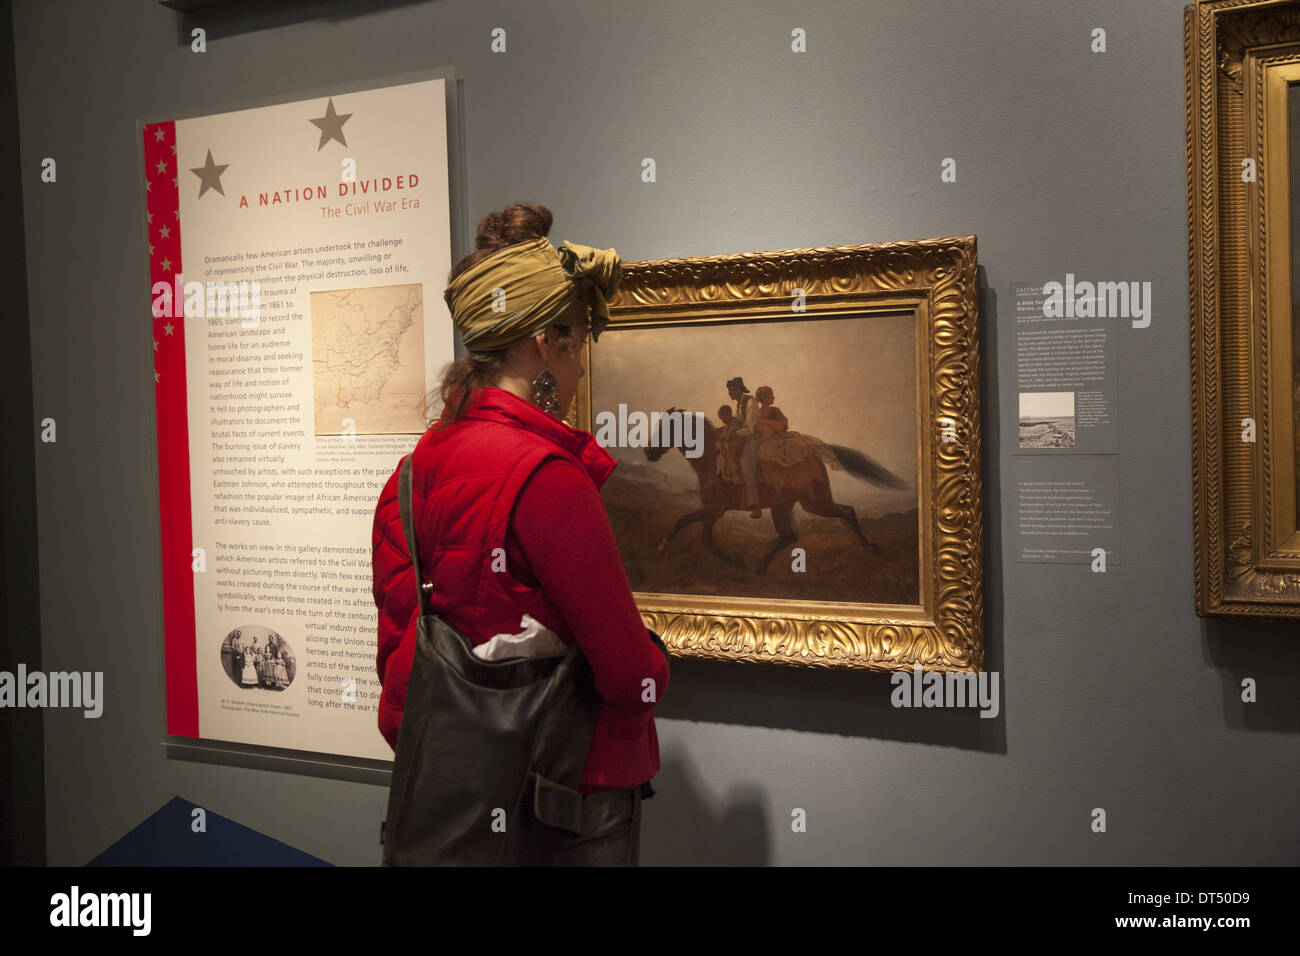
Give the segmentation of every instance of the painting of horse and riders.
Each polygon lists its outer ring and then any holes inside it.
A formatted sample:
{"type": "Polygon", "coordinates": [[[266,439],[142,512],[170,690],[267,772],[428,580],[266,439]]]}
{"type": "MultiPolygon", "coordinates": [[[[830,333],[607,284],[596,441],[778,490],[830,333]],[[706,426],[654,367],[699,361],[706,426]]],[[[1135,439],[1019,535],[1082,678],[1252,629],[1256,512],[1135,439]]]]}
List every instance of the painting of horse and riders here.
{"type": "Polygon", "coordinates": [[[911,314],[707,322],[624,329],[602,337],[589,370],[591,423],[639,411],[656,423],[644,440],[618,442],[590,427],[619,464],[601,490],[632,589],[639,592],[898,605],[918,605],[920,580],[916,335],[911,314]]]}

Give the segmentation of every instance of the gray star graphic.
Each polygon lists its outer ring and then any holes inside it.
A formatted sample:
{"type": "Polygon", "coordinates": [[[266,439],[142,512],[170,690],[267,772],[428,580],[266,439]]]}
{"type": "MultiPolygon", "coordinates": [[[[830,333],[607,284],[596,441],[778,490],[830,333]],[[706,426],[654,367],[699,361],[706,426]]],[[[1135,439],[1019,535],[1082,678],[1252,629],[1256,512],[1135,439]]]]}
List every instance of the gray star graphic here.
{"type": "Polygon", "coordinates": [[[194,168],[190,170],[201,179],[201,188],[199,194],[200,199],[210,187],[223,196],[224,192],[220,181],[220,177],[230,164],[217,165],[214,162],[209,148],[204,167],[194,168]]]}
{"type": "Polygon", "coordinates": [[[324,117],[311,119],[309,121],[321,129],[321,136],[318,151],[326,145],[331,139],[335,139],[346,147],[347,143],[343,135],[342,126],[353,114],[337,114],[333,108],[332,97],[328,102],[324,117]]]}
{"type": "Polygon", "coordinates": [[[165,226],[160,227],[160,238],[166,239],[170,237],[170,228],[164,225],[165,226]]]}

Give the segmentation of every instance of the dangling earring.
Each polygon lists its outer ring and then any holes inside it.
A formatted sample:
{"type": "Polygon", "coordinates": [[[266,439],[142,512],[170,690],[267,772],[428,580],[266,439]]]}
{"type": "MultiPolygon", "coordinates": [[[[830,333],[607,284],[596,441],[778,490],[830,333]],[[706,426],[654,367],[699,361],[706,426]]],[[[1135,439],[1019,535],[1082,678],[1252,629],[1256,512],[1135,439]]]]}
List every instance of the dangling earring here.
{"type": "Polygon", "coordinates": [[[533,381],[534,395],[533,402],[549,414],[555,415],[559,410],[559,404],[556,395],[557,382],[554,376],[544,368],[538,374],[533,381]]]}

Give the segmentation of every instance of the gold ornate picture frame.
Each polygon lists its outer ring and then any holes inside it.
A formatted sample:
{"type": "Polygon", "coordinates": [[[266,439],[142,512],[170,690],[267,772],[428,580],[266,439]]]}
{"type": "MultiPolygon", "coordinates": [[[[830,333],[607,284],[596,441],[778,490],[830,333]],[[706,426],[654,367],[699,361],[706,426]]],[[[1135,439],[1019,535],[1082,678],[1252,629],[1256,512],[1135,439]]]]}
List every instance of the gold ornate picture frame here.
{"type": "MultiPolygon", "coordinates": [[[[585,355],[587,373],[580,383],[574,409],[577,427],[593,432],[593,388],[607,388],[619,375],[605,372],[623,335],[627,342],[659,342],[653,355],[637,354],[634,366],[644,382],[641,359],[655,363],[654,394],[665,409],[688,360],[708,365],[709,386],[720,389],[734,349],[778,322],[787,336],[809,323],[852,335],[849,322],[889,321],[906,329],[914,372],[915,403],[901,395],[899,408],[916,408],[900,426],[915,439],[915,461],[903,462],[914,475],[912,533],[919,562],[915,600],[908,603],[851,602],[638,590],[638,576],[629,575],[642,618],[677,656],[883,671],[914,668],[977,672],[983,665],[983,563],[979,346],[976,239],[969,236],[624,263],[620,290],[610,302],[610,324],[585,355]],[[697,343],[708,340],[719,351],[702,360],[697,343]]],[[[876,543],[859,550],[846,532],[860,575],[880,567],[876,543]]],[[[865,377],[887,357],[866,350],[854,358],[865,377]]],[[[745,532],[756,526],[731,509],[731,527],[745,532]]],[[[852,457],[853,450],[836,445],[839,454],[852,457]]]]}
{"type": "Polygon", "coordinates": [[[1300,102],[1300,4],[1291,0],[1204,0],[1184,9],[1187,138],[1194,527],[1195,607],[1202,617],[1300,618],[1300,474],[1297,468],[1297,388],[1300,384],[1297,324],[1300,314],[1292,211],[1300,181],[1290,173],[1297,159],[1300,128],[1288,115],[1300,102]]]}

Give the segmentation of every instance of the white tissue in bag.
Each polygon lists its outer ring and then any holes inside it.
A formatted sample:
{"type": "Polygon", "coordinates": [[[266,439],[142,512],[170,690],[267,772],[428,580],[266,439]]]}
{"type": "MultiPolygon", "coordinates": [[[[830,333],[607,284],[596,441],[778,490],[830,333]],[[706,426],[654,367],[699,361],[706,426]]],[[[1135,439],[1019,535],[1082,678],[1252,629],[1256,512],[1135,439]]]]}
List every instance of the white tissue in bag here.
{"type": "Polygon", "coordinates": [[[523,630],[517,634],[497,634],[488,641],[473,648],[473,654],[485,660],[497,660],[513,657],[541,657],[561,655],[567,652],[568,648],[554,632],[529,615],[524,613],[520,623],[523,630]]]}

